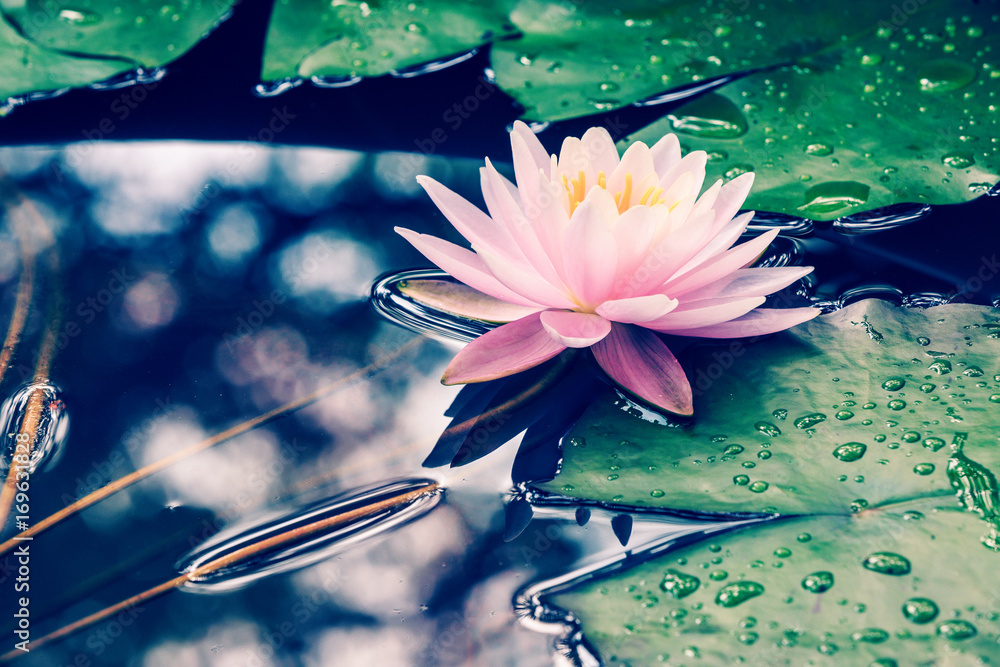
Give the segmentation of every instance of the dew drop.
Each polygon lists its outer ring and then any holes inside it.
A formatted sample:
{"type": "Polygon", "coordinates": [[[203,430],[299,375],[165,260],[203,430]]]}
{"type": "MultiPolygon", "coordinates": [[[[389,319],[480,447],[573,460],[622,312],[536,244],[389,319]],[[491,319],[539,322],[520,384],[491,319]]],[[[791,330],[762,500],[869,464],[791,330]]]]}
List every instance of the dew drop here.
{"type": "Polygon", "coordinates": [[[715,599],[716,604],[726,608],[732,608],[748,600],[758,596],[764,593],[764,587],[759,583],[748,581],[740,581],[722,587],[719,591],[715,599]]]}
{"type": "Polygon", "coordinates": [[[968,377],[981,377],[985,374],[983,370],[979,367],[974,365],[969,365],[963,372],[962,374],[968,377]]]}
{"type": "Polygon", "coordinates": [[[929,437],[924,439],[922,444],[924,448],[928,449],[935,452],[940,450],[945,444],[945,442],[943,439],[936,437],[929,437]]]}
{"type": "Polygon", "coordinates": [[[746,475],[738,475],[733,478],[733,483],[738,486],[747,486],[750,482],[750,478],[746,475]]]}
{"type": "Polygon", "coordinates": [[[905,401],[898,399],[890,400],[887,405],[891,410],[898,411],[905,409],[907,405],[905,401]]]}
{"type": "Polygon", "coordinates": [[[977,630],[975,626],[967,621],[958,619],[944,622],[938,625],[935,632],[940,636],[948,640],[959,641],[971,638],[977,634],[977,630]]]}
{"type": "Polygon", "coordinates": [[[855,442],[851,442],[838,446],[833,452],[833,456],[838,459],[845,462],[853,462],[859,460],[865,455],[867,448],[866,444],[855,442]]]}
{"type": "Polygon", "coordinates": [[[822,157],[831,155],[834,151],[833,147],[827,144],[821,143],[808,144],[804,151],[808,155],[822,157]]]}
{"type": "Polygon", "coordinates": [[[709,574],[709,578],[715,581],[720,581],[726,579],[728,576],[728,572],[724,570],[715,570],[709,574]]]}
{"type": "Polygon", "coordinates": [[[854,181],[832,181],[818,184],[808,189],[805,194],[805,203],[798,209],[817,214],[826,214],[838,212],[844,212],[862,205],[867,201],[870,193],[870,186],[854,181]]]}
{"type": "Polygon", "coordinates": [[[941,159],[942,164],[950,168],[959,170],[969,168],[975,164],[974,155],[970,152],[952,152],[943,156],[941,159]]]}
{"type": "Polygon", "coordinates": [[[796,538],[797,542],[804,543],[810,542],[812,538],[811,534],[807,533],[800,533],[796,538]]]}
{"type": "Polygon", "coordinates": [[[663,579],[659,585],[660,589],[676,599],[681,599],[695,592],[700,587],[700,580],[696,577],[686,574],[674,569],[668,569],[664,575],[663,579]]]}
{"type": "Polygon", "coordinates": [[[909,443],[914,443],[920,440],[920,434],[916,432],[912,431],[906,431],[902,436],[902,441],[909,443]]]}
{"type": "Polygon", "coordinates": [[[736,456],[744,451],[744,447],[737,444],[732,444],[734,445],[727,446],[723,452],[724,455],[729,456],[736,456]]]}
{"type": "Polygon", "coordinates": [[[654,498],[661,498],[665,496],[665,492],[661,489],[655,489],[650,492],[650,496],[654,498]]]}
{"type": "Polygon", "coordinates": [[[921,392],[926,393],[931,393],[937,386],[932,383],[922,383],[919,388],[921,392]]]}
{"type": "Polygon", "coordinates": [[[806,576],[801,583],[802,588],[813,593],[824,593],[834,586],[834,576],[831,572],[825,571],[819,571],[806,576]]]}
{"type": "Polygon", "coordinates": [[[812,428],[818,424],[824,422],[827,418],[825,414],[819,413],[812,413],[799,418],[794,421],[795,427],[801,430],[812,428]]]}
{"type": "Polygon", "coordinates": [[[903,614],[906,619],[916,624],[925,624],[931,622],[938,616],[939,610],[935,602],[927,598],[920,598],[918,597],[907,600],[902,607],[903,614]]]}
{"type": "Polygon", "coordinates": [[[768,482],[760,481],[755,481],[748,486],[749,490],[754,493],[762,493],[768,490],[769,486],[768,482]]]}
{"type": "Polygon", "coordinates": [[[780,435],[781,433],[780,429],[772,423],[763,421],[759,421],[754,424],[754,427],[757,431],[769,436],[774,437],[780,435]]]}
{"type": "Polygon", "coordinates": [[[0,471],[7,471],[14,461],[16,466],[27,468],[28,473],[34,473],[41,465],[44,470],[54,465],[60,457],[68,434],[69,416],[59,388],[46,382],[36,383],[26,383],[17,388],[0,406],[0,437],[3,441],[0,471]],[[26,464],[15,458],[27,454],[26,464]]]}
{"type": "Polygon", "coordinates": [[[973,81],[976,75],[975,70],[966,63],[950,59],[940,59],[925,63],[917,72],[917,76],[920,90],[927,93],[942,93],[957,90],[964,87],[973,81]]]}
{"type": "Polygon", "coordinates": [[[913,471],[916,475],[926,476],[931,474],[934,472],[935,468],[934,464],[930,463],[919,463],[914,466],[913,471]]]}
{"type": "Polygon", "coordinates": [[[776,419],[780,421],[784,421],[787,417],[788,411],[785,409],[777,409],[772,412],[772,416],[776,419]]]}
{"type": "Polygon", "coordinates": [[[673,129],[679,133],[699,137],[718,139],[730,139],[740,137],[748,131],[748,122],[740,109],[728,99],[715,93],[708,93],[684,105],[684,115],[668,114],[666,118],[673,129]]]}
{"type": "Polygon", "coordinates": [[[930,370],[939,375],[945,375],[952,372],[952,366],[950,362],[951,361],[939,359],[930,364],[929,369],[930,370]]]}
{"type": "Polygon", "coordinates": [[[882,644],[890,638],[889,633],[884,630],[877,628],[867,628],[862,630],[852,633],[851,638],[853,641],[874,644],[882,644]]]}
{"type": "Polygon", "coordinates": [[[882,383],[882,388],[888,391],[898,391],[902,389],[905,385],[905,379],[898,377],[893,377],[888,379],[882,383]]]}
{"type": "Polygon", "coordinates": [[[854,413],[849,410],[841,410],[834,414],[837,420],[845,421],[850,419],[854,417],[854,413]]]}
{"type": "Polygon", "coordinates": [[[916,339],[919,345],[924,346],[928,346],[931,342],[929,338],[921,336],[916,339]]]}
{"type": "Polygon", "coordinates": [[[895,576],[901,576],[909,573],[911,568],[909,560],[902,556],[891,552],[876,552],[866,557],[862,562],[864,568],[877,573],[895,576]]]}

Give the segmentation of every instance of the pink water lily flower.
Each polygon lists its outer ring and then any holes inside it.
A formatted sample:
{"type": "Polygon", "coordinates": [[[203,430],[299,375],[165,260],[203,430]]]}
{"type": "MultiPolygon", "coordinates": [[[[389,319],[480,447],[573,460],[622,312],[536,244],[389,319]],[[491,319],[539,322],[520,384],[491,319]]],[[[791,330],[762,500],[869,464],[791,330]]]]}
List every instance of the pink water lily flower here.
{"type": "Polygon", "coordinates": [[[721,179],[699,196],[705,176],[706,152],[697,150],[682,157],[677,136],[668,134],[651,147],[634,142],[620,158],[611,135],[602,128],[590,128],[582,138],[566,138],[558,155],[549,155],[525,123],[516,122],[511,135],[516,187],[489,163],[481,170],[482,190],[489,215],[430,177],[417,179],[440,210],[472,246],[472,251],[435,237],[397,228],[425,257],[472,290],[462,289],[461,307],[449,310],[476,317],[475,302],[506,323],[472,341],[454,357],[441,380],[447,384],[482,382],[520,372],[547,361],[568,348],[590,347],[598,364],[621,387],[656,406],[681,415],[692,415],[692,390],[679,363],[656,332],[704,338],[744,337],[776,332],[811,319],[820,312],[815,308],[759,309],[767,295],[809,274],[811,267],[748,268],[778,233],[775,229],[733,248],[752,216],[752,212],[736,215],[753,182],[753,173],[744,174],[723,185],[721,179]]]}

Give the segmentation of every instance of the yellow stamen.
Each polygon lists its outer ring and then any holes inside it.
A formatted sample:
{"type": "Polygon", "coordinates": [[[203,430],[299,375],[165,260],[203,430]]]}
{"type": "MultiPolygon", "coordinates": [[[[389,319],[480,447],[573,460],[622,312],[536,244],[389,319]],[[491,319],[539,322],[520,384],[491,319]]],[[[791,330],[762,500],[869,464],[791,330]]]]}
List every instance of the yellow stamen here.
{"type": "Polygon", "coordinates": [[[630,173],[625,173],[625,182],[624,191],[620,195],[620,201],[616,195],[616,202],[618,205],[619,213],[622,213],[629,208],[629,203],[631,198],[632,182],[632,177],[630,173]]]}
{"type": "Polygon", "coordinates": [[[605,173],[602,171],[598,171],[598,186],[603,189],[607,189],[605,173]]]}
{"type": "Polygon", "coordinates": [[[575,197],[578,201],[582,201],[586,194],[586,189],[585,172],[581,169],[578,173],[578,180],[574,182],[575,197]]]}

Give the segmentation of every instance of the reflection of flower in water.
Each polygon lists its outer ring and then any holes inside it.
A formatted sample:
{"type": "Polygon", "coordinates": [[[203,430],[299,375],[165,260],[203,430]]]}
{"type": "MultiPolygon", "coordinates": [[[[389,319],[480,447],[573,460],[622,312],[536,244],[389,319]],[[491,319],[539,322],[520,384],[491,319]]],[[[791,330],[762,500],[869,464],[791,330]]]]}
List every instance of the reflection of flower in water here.
{"type": "MultiPolygon", "coordinates": [[[[706,338],[728,338],[773,333],[810,319],[820,312],[814,308],[759,309],[766,296],[808,274],[812,267],[748,268],[778,233],[775,229],[733,248],[753,214],[735,215],[749,192],[754,174],[744,174],[723,186],[720,180],[698,197],[705,177],[706,152],[698,150],[682,158],[677,137],[669,134],[650,148],[637,141],[620,158],[610,135],[602,128],[592,128],[581,139],[567,138],[558,157],[549,155],[525,124],[516,122],[511,137],[517,186],[504,179],[488,161],[482,172],[482,188],[489,216],[430,177],[419,180],[442,212],[472,245],[472,251],[434,237],[396,228],[426,257],[476,292],[474,302],[495,305],[497,300],[516,306],[509,322],[469,343],[451,362],[442,380],[447,384],[483,382],[532,368],[570,348],[591,347],[598,364],[621,386],[648,402],[678,414],[692,414],[692,390],[677,360],[655,332],[706,338]]],[[[475,306],[453,311],[476,317],[475,306]]]]}

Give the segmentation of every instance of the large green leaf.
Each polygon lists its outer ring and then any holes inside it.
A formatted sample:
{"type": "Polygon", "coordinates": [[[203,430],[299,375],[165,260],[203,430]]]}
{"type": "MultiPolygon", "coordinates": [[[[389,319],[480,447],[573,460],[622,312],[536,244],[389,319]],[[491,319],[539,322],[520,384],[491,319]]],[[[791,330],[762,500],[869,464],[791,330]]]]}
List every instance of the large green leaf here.
{"type": "Polygon", "coordinates": [[[565,442],[563,467],[556,478],[538,488],[572,498],[641,507],[705,513],[753,512],[791,514],[846,511],[922,496],[948,493],[951,487],[945,471],[951,444],[965,439],[968,456],[991,469],[1000,468],[1000,312],[966,303],[922,309],[904,309],[882,301],[866,300],[758,342],[727,342],[694,348],[681,358],[695,391],[694,418],[690,425],[671,427],[645,421],[609,398],[589,408],[565,442]]]}
{"type": "Polygon", "coordinates": [[[581,621],[584,634],[607,664],[640,666],[656,664],[847,665],[991,665],[996,653],[1000,619],[996,575],[1000,554],[979,544],[983,528],[976,514],[964,512],[951,497],[914,501],[855,514],[790,518],[753,525],[682,546],[640,565],[547,597],[545,601],[569,610],[581,621]]]}
{"type": "Polygon", "coordinates": [[[79,58],[41,47],[22,37],[6,22],[0,21],[0,100],[35,92],[80,86],[111,77],[131,67],[125,67],[120,61],[79,58]]]}
{"type": "Polygon", "coordinates": [[[720,0],[701,2],[666,2],[647,0],[625,3],[558,3],[530,0],[519,3],[510,18],[524,34],[521,38],[494,44],[491,59],[499,85],[525,107],[525,116],[535,120],[560,120],[617,108],[658,93],[709,78],[775,65],[832,45],[864,23],[873,24],[885,8],[879,3],[798,3],[787,0],[736,3],[720,0]]]}
{"type": "Polygon", "coordinates": [[[102,0],[83,0],[70,4],[30,0],[24,3],[5,3],[0,28],[0,98],[85,85],[136,69],[161,66],[179,57],[202,39],[230,10],[234,0],[187,0],[177,5],[141,0],[125,3],[102,0]]]}
{"type": "Polygon", "coordinates": [[[268,31],[262,74],[262,80],[271,81],[295,77],[332,77],[375,76],[459,53],[512,33],[506,3],[478,3],[467,0],[454,1],[432,0],[420,2],[336,2],[309,0],[277,0],[268,31]]]}
{"type": "Polygon", "coordinates": [[[859,22],[863,30],[835,48],[826,49],[792,67],[752,75],[724,86],[707,98],[690,103],[630,138],[650,142],[671,131],[681,133],[685,147],[710,152],[709,181],[755,170],[757,180],[745,207],[825,220],[901,202],[958,203],[978,197],[1000,179],[1000,147],[995,140],[1000,133],[1000,63],[996,59],[999,12],[993,3],[928,3],[912,14],[887,9],[881,22],[859,22]]]}

